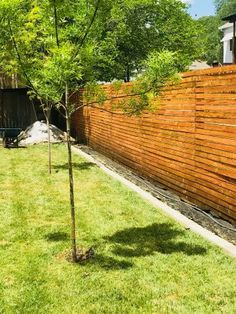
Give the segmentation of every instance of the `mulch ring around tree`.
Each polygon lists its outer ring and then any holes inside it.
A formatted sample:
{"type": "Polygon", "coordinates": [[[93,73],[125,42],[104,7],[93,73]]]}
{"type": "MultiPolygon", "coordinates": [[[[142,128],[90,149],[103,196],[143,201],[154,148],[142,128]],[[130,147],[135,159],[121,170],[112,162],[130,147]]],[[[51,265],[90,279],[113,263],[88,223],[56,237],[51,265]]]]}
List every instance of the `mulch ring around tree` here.
{"type": "MultiPolygon", "coordinates": [[[[95,251],[92,247],[88,249],[78,247],[77,250],[77,258],[76,263],[85,263],[89,261],[90,260],[95,257],[95,251]]],[[[67,250],[63,252],[62,252],[57,255],[57,258],[60,260],[65,260],[69,262],[74,263],[74,261],[72,257],[72,252],[71,250],[67,250]]]]}

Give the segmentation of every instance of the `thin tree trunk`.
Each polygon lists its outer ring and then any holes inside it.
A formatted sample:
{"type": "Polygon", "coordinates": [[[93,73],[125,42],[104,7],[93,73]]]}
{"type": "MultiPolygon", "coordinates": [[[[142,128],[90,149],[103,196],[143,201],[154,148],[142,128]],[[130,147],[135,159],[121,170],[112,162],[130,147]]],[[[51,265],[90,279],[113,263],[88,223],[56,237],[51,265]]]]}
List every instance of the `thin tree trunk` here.
{"type": "Polygon", "coordinates": [[[71,238],[72,254],[72,258],[73,262],[77,262],[77,258],[76,239],[76,233],[75,212],[74,191],[73,171],[72,162],[71,144],[70,137],[70,114],[68,108],[68,88],[66,84],[65,94],[65,98],[66,116],[66,126],[67,140],[68,160],[68,170],[69,178],[70,198],[71,219],[71,238]]]}
{"type": "Polygon", "coordinates": [[[126,66],[126,70],[125,73],[126,71],[125,76],[125,82],[130,82],[130,67],[129,62],[126,66]]]}
{"type": "Polygon", "coordinates": [[[59,42],[58,27],[58,20],[57,11],[56,0],[53,0],[54,17],[55,32],[57,47],[59,47],[59,42]]]}
{"type": "Polygon", "coordinates": [[[51,109],[51,105],[47,100],[46,105],[45,107],[42,102],[41,100],[41,104],[46,121],[47,126],[48,144],[48,172],[50,176],[51,175],[52,163],[51,144],[50,127],[50,123],[51,109]]]}
{"type": "Polygon", "coordinates": [[[16,86],[15,84],[16,88],[20,87],[18,85],[18,76],[19,75],[15,74],[15,82],[16,86]]]}
{"type": "Polygon", "coordinates": [[[46,116],[47,127],[48,141],[48,172],[51,176],[52,161],[51,154],[51,143],[50,126],[50,113],[48,109],[47,108],[47,112],[45,116],[46,116]]]}

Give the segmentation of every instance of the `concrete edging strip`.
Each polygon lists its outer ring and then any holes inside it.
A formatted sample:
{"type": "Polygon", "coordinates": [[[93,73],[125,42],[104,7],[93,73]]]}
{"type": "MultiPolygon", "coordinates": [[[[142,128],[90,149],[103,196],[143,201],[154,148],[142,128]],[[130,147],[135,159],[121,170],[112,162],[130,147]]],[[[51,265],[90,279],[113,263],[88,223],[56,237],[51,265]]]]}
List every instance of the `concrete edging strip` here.
{"type": "Polygon", "coordinates": [[[212,243],[220,247],[232,257],[236,258],[236,246],[226,240],[225,240],[204,228],[198,224],[186,217],[182,214],[156,198],[149,193],[145,191],[135,184],[131,182],[112,170],[108,168],[103,164],[90,155],[84,152],[80,149],[76,147],[72,147],[73,152],[77,153],[89,161],[94,163],[101,169],[110,176],[115,179],[119,181],[125,185],[129,188],[137,193],[143,198],[148,201],[153,205],[159,208],[173,218],[178,222],[191,230],[196,233],[200,235],[212,243]]]}

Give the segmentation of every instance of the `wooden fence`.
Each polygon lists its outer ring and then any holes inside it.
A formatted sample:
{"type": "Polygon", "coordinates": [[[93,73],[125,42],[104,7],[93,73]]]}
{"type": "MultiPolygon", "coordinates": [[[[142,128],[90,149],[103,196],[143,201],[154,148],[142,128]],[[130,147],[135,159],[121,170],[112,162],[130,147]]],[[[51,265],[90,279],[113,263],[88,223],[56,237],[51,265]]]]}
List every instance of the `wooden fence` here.
{"type": "MultiPolygon", "coordinates": [[[[119,161],[172,190],[184,198],[206,209],[213,210],[223,217],[235,223],[236,219],[236,75],[236,66],[227,66],[223,67],[185,73],[180,84],[176,86],[169,86],[162,90],[159,109],[154,113],[145,113],[139,117],[129,117],[118,112],[113,114],[97,108],[85,108],[73,116],[72,127],[79,139],[85,141],[93,148],[119,161]]],[[[108,90],[112,93],[112,87],[106,86],[108,90]]]]}
{"type": "Polygon", "coordinates": [[[18,89],[0,89],[0,127],[4,128],[5,127],[15,127],[24,128],[33,122],[37,120],[36,115],[36,109],[29,99],[26,88],[20,88],[18,89]]]}
{"type": "Polygon", "coordinates": [[[11,76],[12,77],[5,75],[6,74],[0,72],[0,88],[2,89],[13,88],[17,88],[18,86],[18,81],[17,76],[16,74],[11,76]]]}
{"type": "MultiPolygon", "coordinates": [[[[45,120],[45,117],[41,108],[41,103],[37,100],[31,101],[27,93],[29,89],[25,88],[9,88],[5,89],[0,89],[0,128],[15,127],[24,129],[34,122],[38,120],[45,120]]],[[[51,123],[55,125],[65,131],[65,120],[55,108],[53,108],[51,114],[51,123]]]]}

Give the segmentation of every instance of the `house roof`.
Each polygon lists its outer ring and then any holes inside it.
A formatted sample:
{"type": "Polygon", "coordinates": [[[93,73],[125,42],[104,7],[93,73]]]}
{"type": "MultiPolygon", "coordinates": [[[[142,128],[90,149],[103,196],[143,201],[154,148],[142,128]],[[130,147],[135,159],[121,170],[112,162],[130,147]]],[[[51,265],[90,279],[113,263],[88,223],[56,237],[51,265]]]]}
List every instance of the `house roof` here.
{"type": "Polygon", "coordinates": [[[222,39],[221,42],[227,41],[232,39],[233,38],[233,34],[231,33],[226,34],[222,39]]]}
{"type": "Polygon", "coordinates": [[[232,23],[236,21],[236,13],[232,14],[221,19],[224,21],[228,21],[232,23]]]}
{"type": "Polygon", "coordinates": [[[229,22],[226,23],[219,27],[219,30],[222,30],[233,27],[233,24],[229,22]]]}

